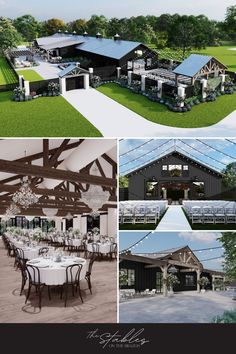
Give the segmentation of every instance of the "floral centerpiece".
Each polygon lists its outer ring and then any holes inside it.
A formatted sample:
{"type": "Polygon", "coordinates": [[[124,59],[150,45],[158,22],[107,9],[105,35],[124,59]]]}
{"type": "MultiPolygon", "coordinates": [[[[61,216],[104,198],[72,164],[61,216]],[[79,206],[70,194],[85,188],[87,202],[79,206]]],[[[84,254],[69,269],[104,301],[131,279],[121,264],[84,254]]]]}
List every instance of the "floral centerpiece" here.
{"type": "Polygon", "coordinates": [[[31,240],[35,241],[40,242],[41,239],[43,235],[42,230],[39,228],[37,228],[33,230],[29,233],[31,234],[29,235],[31,240]]]}
{"type": "Polygon", "coordinates": [[[92,230],[92,233],[96,235],[98,235],[100,233],[100,229],[96,227],[95,226],[92,230]]]}
{"type": "Polygon", "coordinates": [[[77,238],[75,239],[80,238],[80,230],[78,229],[74,229],[73,232],[74,238],[77,238]]]}

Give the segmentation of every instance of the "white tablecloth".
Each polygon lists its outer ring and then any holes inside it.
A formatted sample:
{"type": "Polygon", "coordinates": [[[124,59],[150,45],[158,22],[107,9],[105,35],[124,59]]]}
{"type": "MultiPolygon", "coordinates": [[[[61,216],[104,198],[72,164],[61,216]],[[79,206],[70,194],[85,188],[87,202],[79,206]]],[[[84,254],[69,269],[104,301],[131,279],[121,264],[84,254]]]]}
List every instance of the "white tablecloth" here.
{"type": "MultiPolygon", "coordinates": [[[[98,252],[101,253],[106,254],[110,252],[111,250],[111,243],[106,243],[102,244],[100,243],[96,243],[96,244],[98,247],[98,252]]],[[[92,243],[88,243],[87,246],[87,250],[90,252],[94,252],[94,249],[95,251],[97,247],[95,246],[93,251],[93,247],[92,243]]]]}
{"type": "Polygon", "coordinates": [[[26,263],[39,268],[40,272],[40,279],[41,283],[48,285],[63,285],[66,281],[66,267],[78,263],[82,264],[82,267],[80,275],[80,279],[84,279],[86,274],[87,268],[87,263],[86,259],[82,258],[74,257],[63,257],[61,262],[56,262],[51,259],[37,258],[26,263]]]}

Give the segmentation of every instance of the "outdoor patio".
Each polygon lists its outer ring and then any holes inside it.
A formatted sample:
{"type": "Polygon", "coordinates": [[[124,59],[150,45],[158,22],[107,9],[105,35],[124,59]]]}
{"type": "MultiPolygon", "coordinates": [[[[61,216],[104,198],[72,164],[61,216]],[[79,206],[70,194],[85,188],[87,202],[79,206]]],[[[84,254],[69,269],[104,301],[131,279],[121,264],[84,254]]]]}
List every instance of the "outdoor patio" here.
{"type": "Polygon", "coordinates": [[[214,316],[221,315],[225,312],[224,311],[236,309],[236,301],[232,301],[232,291],[218,292],[207,291],[206,293],[198,293],[194,291],[174,294],[174,296],[165,298],[161,295],[157,295],[154,297],[148,297],[133,299],[130,301],[120,304],[119,313],[119,321],[122,323],[212,323],[214,316]]]}

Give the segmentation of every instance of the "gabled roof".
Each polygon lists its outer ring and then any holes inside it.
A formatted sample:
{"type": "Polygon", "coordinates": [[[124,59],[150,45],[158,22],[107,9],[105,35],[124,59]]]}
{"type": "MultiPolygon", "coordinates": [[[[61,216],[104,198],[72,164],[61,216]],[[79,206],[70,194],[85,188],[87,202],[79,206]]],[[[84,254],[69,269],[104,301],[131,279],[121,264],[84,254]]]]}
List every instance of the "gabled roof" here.
{"type": "Polygon", "coordinates": [[[88,52],[108,57],[115,59],[120,59],[136,48],[142,44],[139,42],[127,41],[102,38],[90,37],[82,37],[85,38],[85,42],[81,44],[76,47],[78,50],[82,50],[88,52]]]}
{"type": "Polygon", "coordinates": [[[164,260],[170,258],[175,254],[181,253],[184,252],[192,253],[196,261],[200,263],[199,259],[198,259],[189,247],[188,245],[184,246],[175,248],[168,249],[166,250],[149,253],[135,253],[134,255],[142,256],[154,259],[159,259],[164,260]]]}
{"type": "Polygon", "coordinates": [[[70,40],[65,40],[57,41],[54,43],[43,45],[41,45],[41,48],[45,50],[50,50],[54,49],[67,47],[70,46],[78,45],[79,43],[83,43],[79,40],[72,39],[70,40]]]}
{"type": "Polygon", "coordinates": [[[78,45],[75,47],[79,50],[88,52],[108,57],[115,59],[120,59],[136,48],[143,43],[138,42],[122,40],[118,39],[116,40],[112,39],[92,37],[88,36],[75,35],[67,34],[57,33],[51,36],[38,38],[37,37],[36,41],[40,47],[46,50],[60,48],[72,45],[78,45]]]}
{"type": "MultiPolygon", "coordinates": [[[[177,67],[172,71],[176,74],[187,76],[192,78],[193,77],[212,59],[216,60],[214,57],[210,56],[196,54],[192,54],[187,58],[177,67]]],[[[226,68],[222,63],[220,63],[222,66],[226,68]]],[[[219,62],[218,59],[217,62],[219,62]]]]}
{"type": "Polygon", "coordinates": [[[81,73],[89,73],[88,71],[79,67],[75,64],[72,64],[70,65],[59,73],[59,77],[62,78],[70,74],[70,73],[74,73],[74,75],[77,75],[81,73]]]}
{"type": "Polygon", "coordinates": [[[204,164],[199,162],[195,159],[186,155],[185,155],[180,152],[176,150],[171,151],[171,152],[161,156],[158,159],[154,160],[143,166],[138,168],[138,169],[132,171],[125,175],[127,177],[128,177],[135,173],[144,169],[152,165],[156,162],[166,158],[174,154],[177,154],[181,156],[182,158],[190,160],[195,163],[221,176],[223,176],[224,175],[220,172],[211,168],[204,164]]]}

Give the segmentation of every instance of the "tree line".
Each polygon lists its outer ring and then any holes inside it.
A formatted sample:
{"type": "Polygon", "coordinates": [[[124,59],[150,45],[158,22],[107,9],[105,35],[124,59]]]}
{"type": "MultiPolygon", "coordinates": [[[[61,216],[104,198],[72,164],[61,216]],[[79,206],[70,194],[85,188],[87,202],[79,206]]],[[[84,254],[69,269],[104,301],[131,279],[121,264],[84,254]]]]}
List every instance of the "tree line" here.
{"type": "Polygon", "coordinates": [[[223,41],[236,41],[236,6],[231,6],[227,8],[224,21],[217,21],[208,19],[205,15],[193,16],[182,15],[176,14],[172,15],[168,14],[163,14],[159,16],[141,16],[126,18],[114,18],[108,19],[102,15],[92,15],[88,21],[80,18],[67,23],[60,19],[54,18],[43,22],[37,21],[32,15],[26,15],[13,19],[7,19],[0,16],[0,48],[7,47],[10,41],[11,46],[20,41],[26,41],[31,42],[37,37],[50,35],[60,30],[81,34],[86,31],[90,35],[94,37],[98,31],[103,37],[111,38],[117,33],[125,40],[131,40],[153,45],[157,48],[162,48],[166,47],[187,49],[192,48],[196,48],[200,49],[209,46],[219,45],[223,41]]]}

